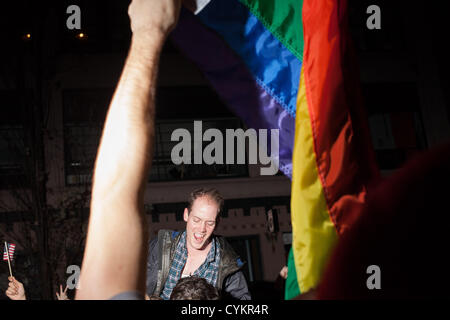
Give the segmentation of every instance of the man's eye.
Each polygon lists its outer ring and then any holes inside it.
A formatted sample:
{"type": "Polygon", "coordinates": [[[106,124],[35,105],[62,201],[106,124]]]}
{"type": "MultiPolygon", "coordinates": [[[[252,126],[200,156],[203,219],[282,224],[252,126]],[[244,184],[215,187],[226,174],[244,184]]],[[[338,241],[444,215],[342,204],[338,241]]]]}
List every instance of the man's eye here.
{"type": "Polygon", "coordinates": [[[198,219],[193,219],[194,222],[197,223],[201,220],[198,219]]]}
{"type": "Polygon", "coordinates": [[[207,224],[210,226],[214,226],[215,224],[215,222],[208,222],[207,224]]]}

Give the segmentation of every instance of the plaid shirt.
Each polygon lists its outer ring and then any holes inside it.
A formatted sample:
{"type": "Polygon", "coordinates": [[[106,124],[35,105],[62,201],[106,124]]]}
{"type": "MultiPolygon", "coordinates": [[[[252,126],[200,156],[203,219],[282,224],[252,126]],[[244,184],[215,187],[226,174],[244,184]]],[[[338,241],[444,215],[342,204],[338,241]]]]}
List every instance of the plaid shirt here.
{"type": "MultiPolygon", "coordinates": [[[[175,251],[174,257],[169,272],[161,297],[165,300],[169,300],[171,294],[173,289],[181,277],[181,274],[186,262],[187,258],[186,235],[186,230],[181,236],[175,251]]],[[[193,274],[194,275],[206,279],[209,284],[216,286],[217,279],[220,260],[220,243],[213,238],[211,248],[204,262],[193,274]]]]}

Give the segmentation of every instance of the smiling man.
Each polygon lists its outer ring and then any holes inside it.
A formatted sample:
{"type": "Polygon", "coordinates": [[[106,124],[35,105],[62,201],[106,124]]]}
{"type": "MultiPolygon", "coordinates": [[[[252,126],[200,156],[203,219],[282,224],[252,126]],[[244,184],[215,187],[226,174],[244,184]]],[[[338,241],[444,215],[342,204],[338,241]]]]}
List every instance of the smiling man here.
{"type": "Polygon", "coordinates": [[[160,296],[167,301],[172,291],[179,279],[193,275],[206,279],[208,283],[225,292],[225,296],[228,295],[236,299],[249,300],[250,296],[245,278],[241,270],[243,263],[224,238],[213,234],[219,219],[219,214],[224,200],[216,189],[197,189],[191,193],[188,207],[184,211],[184,219],[186,223],[186,229],[183,233],[167,230],[160,230],[157,238],[150,242],[147,269],[147,294],[160,296]]]}

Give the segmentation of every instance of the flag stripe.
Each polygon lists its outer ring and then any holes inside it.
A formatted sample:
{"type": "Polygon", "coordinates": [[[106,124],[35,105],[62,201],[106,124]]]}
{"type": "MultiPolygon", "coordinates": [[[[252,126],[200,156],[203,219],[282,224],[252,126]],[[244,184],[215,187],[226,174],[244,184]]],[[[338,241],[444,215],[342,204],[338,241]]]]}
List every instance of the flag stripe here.
{"type": "Polygon", "coordinates": [[[199,68],[233,113],[240,117],[248,127],[258,129],[263,128],[280,130],[279,158],[280,162],[280,170],[290,178],[292,171],[292,156],[295,128],[295,120],[267,91],[256,82],[253,76],[241,59],[217,34],[200,23],[196,17],[186,10],[182,10],[178,26],[172,33],[171,37],[176,46],[182,50],[199,68]]]}
{"type": "Polygon", "coordinates": [[[317,2],[307,0],[303,9],[305,38],[304,59],[304,82],[312,132],[314,139],[314,147],[319,177],[321,181],[330,216],[339,234],[345,231],[354,221],[356,217],[347,215],[351,211],[357,214],[356,210],[347,210],[353,206],[362,204],[366,193],[366,186],[378,173],[368,132],[367,117],[364,112],[364,107],[359,99],[359,77],[351,66],[355,64],[351,57],[352,52],[349,45],[346,10],[347,6],[346,1],[332,2],[317,2]]]}
{"type": "Polygon", "coordinates": [[[305,89],[305,77],[302,73],[297,105],[296,130],[293,160],[292,195],[291,200],[291,214],[293,237],[293,248],[296,274],[300,292],[305,292],[314,287],[318,282],[322,273],[322,270],[330,250],[337,239],[337,235],[334,225],[329,216],[323,188],[317,168],[312,125],[305,89]]]}
{"type": "Polygon", "coordinates": [[[14,253],[15,249],[15,244],[9,244],[7,243],[8,252],[7,252],[5,247],[3,251],[4,251],[3,260],[8,260],[8,254],[9,252],[9,257],[11,261],[13,258],[14,253]]]}
{"type": "Polygon", "coordinates": [[[241,58],[251,72],[257,83],[295,118],[296,99],[301,67],[301,61],[288,49],[249,11],[247,7],[237,0],[215,0],[210,3],[198,16],[204,24],[218,33],[241,58]]]}
{"type": "Polygon", "coordinates": [[[293,253],[293,249],[292,246],[289,252],[287,265],[288,269],[288,276],[285,283],[285,299],[289,300],[290,299],[294,298],[300,294],[300,293],[296,271],[295,263],[293,253]]]}
{"type": "Polygon", "coordinates": [[[262,1],[258,0],[240,0],[263,24],[287,48],[301,61],[303,60],[303,37],[302,14],[302,10],[303,0],[285,0],[281,1],[271,0],[262,1]]]}

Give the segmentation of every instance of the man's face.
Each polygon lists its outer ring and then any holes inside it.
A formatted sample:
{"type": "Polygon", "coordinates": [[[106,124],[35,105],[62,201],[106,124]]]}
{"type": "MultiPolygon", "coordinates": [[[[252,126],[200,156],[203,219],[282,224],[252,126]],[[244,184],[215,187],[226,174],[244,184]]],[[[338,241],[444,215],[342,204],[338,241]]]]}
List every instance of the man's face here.
{"type": "Polygon", "coordinates": [[[191,212],[185,209],[184,214],[184,219],[187,223],[186,228],[186,239],[188,247],[198,250],[204,250],[210,241],[210,238],[216,226],[216,221],[218,213],[218,207],[215,201],[206,196],[197,198],[192,205],[191,212]]]}

